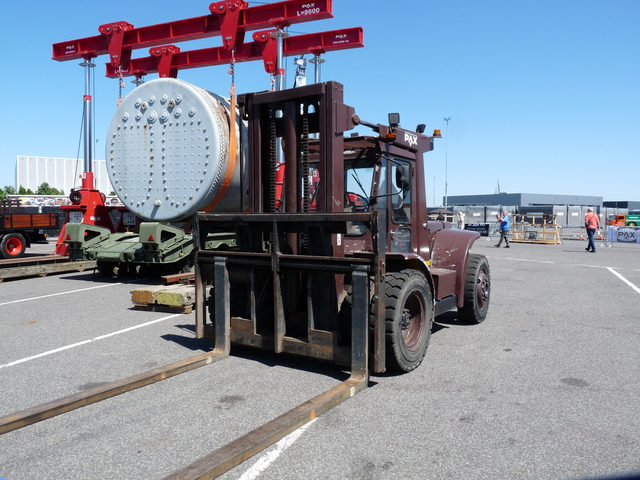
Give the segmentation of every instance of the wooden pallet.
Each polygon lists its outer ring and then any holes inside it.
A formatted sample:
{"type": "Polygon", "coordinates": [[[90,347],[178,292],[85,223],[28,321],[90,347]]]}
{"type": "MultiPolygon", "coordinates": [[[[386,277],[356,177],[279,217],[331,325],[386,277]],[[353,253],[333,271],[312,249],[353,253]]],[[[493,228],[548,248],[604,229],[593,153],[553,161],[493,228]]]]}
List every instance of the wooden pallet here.
{"type": "Polygon", "coordinates": [[[195,286],[189,285],[176,284],[172,285],[149,286],[131,290],[133,304],[135,309],[151,311],[158,311],[172,313],[180,313],[187,314],[192,312],[194,308],[195,292],[195,286]]]}

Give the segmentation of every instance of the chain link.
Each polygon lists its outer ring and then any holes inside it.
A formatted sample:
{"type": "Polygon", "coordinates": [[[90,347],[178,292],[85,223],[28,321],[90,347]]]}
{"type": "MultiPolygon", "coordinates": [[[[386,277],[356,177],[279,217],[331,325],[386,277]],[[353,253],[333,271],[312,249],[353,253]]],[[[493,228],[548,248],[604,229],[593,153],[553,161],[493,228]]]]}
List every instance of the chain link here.
{"type": "Polygon", "coordinates": [[[235,90],[235,62],[236,64],[235,55],[235,47],[233,47],[231,51],[231,61],[228,72],[231,76],[231,81],[230,92],[229,90],[230,96],[231,96],[235,95],[236,91],[235,90]]]}
{"type": "Polygon", "coordinates": [[[123,99],[122,98],[122,89],[126,87],[125,86],[121,65],[119,65],[118,68],[119,89],[119,95],[117,103],[118,108],[121,104],[123,99]]]}

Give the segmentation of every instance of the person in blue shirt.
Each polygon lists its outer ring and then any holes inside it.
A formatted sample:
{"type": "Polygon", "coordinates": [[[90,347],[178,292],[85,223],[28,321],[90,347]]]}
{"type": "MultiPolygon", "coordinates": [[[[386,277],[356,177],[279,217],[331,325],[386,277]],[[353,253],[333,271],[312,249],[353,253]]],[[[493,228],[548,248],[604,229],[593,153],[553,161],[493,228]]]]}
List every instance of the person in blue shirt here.
{"type": "Polygon", "coordinates": [[[500,223],[500,238],[499,242],[494,246],[499,248],[501,246],[503,239],[505,242],[505,248],[509,248],[508,233],[510,229],[510,223],[511,223],[509,215],[507,211],[503,211],[502,218],[499,214],[495,215],[500,223]]]}

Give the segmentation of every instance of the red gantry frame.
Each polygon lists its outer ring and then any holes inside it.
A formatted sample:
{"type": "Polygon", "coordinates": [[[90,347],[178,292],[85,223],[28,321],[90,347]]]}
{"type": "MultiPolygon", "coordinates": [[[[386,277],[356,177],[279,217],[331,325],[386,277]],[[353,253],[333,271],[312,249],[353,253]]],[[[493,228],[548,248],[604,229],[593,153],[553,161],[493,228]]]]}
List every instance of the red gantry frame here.
{"type": "MultiPolygon", "coordinates": [[[[85,171],[83,175],[82,188],[71,193],[73,205],[66,206],[65,210],[81,212],[85,223],[107,225],[114,231],[109,221],[102,194],[93,188],[93,174],[90,170],[91,160],[91,97],[89,91],[91,59],[108,53],[106,77],[119,77],[133,75],[139,78],[146,74],[158,72],[160,77],[176,77],[178,70],[263,59],[266,72],[281,77],[285,71],[279,63],[284,56],[312,54],[317,58],[327,51],[363,47],[363,31],[361,27],[290,37],[282,30],[293,24],[332,18],[332,0],[289,0],[250,7],[246,0],[225,0],[209,4],[209,15],[138,28],[125,21],[115,22],[99,26],[100,35],[53,44],[53,60],[60,61],[83,59],[86,72],[85,105],[85,171]],[[171,43],[207,38],[221,35],[223,46],[184,52],[171,43]],[[149,48],[150,57],[131,59],[132,50],[149,48]],[[256,31],[252,36],[253,42],[243,43],[247,31],[256,31]],[[259,30],[273,27],[277,30],[259,30]]],[[[63,226],[55,253],[66,254],[65,231],[63,226]]]]}
{"type": "Polygon", "coordinates": [[[332,18],[332,0],[311,1],[307,0],[292,0],[250,7],[245,0],[228,0],[209,4],[211,14],[167,23],[137,28],[127,22],[116,22],[99,26],[100,35],[53,44],[53,59],[59,61],[93,58],[109,53],[111,65],[125,67],[132,50],[222,35],[224,48],[229,50],[235,45],[242,45],[245,32],[271,28],[276,25],[290,25],[309,21],[332,18]]]}

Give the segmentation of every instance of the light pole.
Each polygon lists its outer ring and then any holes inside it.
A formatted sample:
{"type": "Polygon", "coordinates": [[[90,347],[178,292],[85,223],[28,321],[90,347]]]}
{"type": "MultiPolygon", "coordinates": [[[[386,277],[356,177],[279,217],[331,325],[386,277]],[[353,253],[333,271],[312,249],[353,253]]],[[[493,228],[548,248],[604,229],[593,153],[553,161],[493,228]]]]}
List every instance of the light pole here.
{"type": "Polygon", "coordinates": [[[449,121],[452,117],[445,117],[444,119],[446,122],[446,139],[445,162],[445,209],[448,209],[448,198],[447,194],[448,188],[448,137],[449,125],[449,121]]]}

